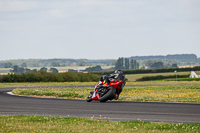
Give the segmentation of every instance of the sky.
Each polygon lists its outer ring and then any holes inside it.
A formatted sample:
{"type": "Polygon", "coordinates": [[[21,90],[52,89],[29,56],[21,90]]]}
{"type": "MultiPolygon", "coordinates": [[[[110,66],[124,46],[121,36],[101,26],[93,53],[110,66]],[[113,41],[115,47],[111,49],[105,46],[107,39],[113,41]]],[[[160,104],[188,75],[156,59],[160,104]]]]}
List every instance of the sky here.
{"type": "Polygon", "coordinates": [[[0,60],[19,59],[50,59],[54,58],[93,59],[117,59],[123,57],[157,55],[180,54],[195,54],[200,57],[200,0],[55,0],[0,0],[0,60]]]}

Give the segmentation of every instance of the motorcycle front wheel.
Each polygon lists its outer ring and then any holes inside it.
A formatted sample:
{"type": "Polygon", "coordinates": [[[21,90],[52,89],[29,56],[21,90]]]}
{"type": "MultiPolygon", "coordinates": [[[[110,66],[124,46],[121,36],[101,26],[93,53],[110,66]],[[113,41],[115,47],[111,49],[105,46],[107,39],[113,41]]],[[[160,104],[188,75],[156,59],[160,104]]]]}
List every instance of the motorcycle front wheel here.
{"type": "Polygon", "coordinates": [[[85,101],[90,102],[92,101],[92,94],[94,93],[92,93],[86,98],[88,99],[85,101]]]}
{"type": "Polygon", "coordinates": [[[111,100],[113,97],[116,91],[116,90],[112,85],[110,88],[109,86],[109,91],[104,95],[99,97],[99,101],[102,102],[106,102],[107,100],[111,100]]]}

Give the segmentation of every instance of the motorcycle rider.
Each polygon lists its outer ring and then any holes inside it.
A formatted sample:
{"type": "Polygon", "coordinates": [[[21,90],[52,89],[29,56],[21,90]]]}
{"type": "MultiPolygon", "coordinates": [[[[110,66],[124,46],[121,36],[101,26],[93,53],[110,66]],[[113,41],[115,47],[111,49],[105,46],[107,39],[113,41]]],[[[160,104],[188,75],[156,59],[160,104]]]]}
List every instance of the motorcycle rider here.
{"type": "MultiPolygon", "coordinates": [[[[100,77],[100,81],[104,82],[103,83],[103,84],[98,86],[99,88],[102,87],[109,87],[110,81],[113,79],[121,80],[125,81],[125,76],[121,70],[117,70],[113,73],[108,75],[103,75],[100,77]]],[[[115,99],[116,101],[118,99],[119,95],[121,92],[125,84],[124,82],[123,85],[122,89],[118,89],[116,90],[115,99]]]]}

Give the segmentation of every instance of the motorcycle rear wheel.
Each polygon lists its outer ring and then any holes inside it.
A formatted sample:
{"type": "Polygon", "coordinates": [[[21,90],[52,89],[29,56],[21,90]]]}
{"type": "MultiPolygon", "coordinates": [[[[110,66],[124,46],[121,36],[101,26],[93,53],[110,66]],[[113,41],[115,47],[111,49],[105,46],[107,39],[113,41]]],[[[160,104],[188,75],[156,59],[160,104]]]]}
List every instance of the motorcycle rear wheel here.
{"type": "Polygon", "coordinates": [[[116,90],[112,85],[109,90],[106,94],[101,97],[99,97],[99,101],[102,102],[106,102],[108,100],[112,100],[114,95],[116,91],[116,90]]]}

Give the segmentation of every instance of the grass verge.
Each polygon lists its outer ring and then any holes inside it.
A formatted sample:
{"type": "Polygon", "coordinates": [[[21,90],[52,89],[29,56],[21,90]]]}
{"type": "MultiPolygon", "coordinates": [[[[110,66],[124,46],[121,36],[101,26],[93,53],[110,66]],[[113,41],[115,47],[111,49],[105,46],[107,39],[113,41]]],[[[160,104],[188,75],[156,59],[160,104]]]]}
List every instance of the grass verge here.
{"type": "MultiPolygon", "coordinates": [[[[125,87],[120,95],[119,100],[130,101],[149,101],[170,102],[185,102],[200,103],[200,86],[194,86],[188,85],[186,86],[149,86],[139,87],[141,86],[135,87],[125,87]]],[[[86,99],[87,97],[93,89],[94,88],[56,88],[50,87],[52,88],[38,88],[22,89],[18,88],[13,90],[13,93],[19,95],[31,96],[48,97],[54,98],[73,99],[86,99]]]]}
{"type": "Polygon", "coordinates": [[[161,123],[155,123],[140,121],[127,121],[117,122],[97,120],[91,120],[84,118],[59,117],[39,116],[28,116],[24,115],[14,116],[4,116],[0,115],[0,132],[30,132],[34,133],[39,132],[75,132],[79,133],[92,132],[102,133],[102,132],[106,133],[131,132],[139,132],[137,133],[145,132],[149,132],[147,133],[154,132],[160,133],[171,132],[180,132],[178,133],[187,132],[192,132],[196,133],[200,132],[200,124],[183,124],[161,123]]]}
{"type": "MultiPolygon", "coordinates": [[[[54,86],[61,85],[59,86],[66,85],[93,85],[95,86],[97,82],[37,82],[33,83],[28,82],[24,83],[0,83],[0,87],[9,87],[16,86],[14,87],[21,86],[54,86]]],[[[173,86],[180,85],[200,85],[200,82],[198,81],[165,81],[161,80],[163,81],[151,81],[135,82],[127,82],[126,85],[139,85],[137,86],[144,85],[175,85],[173,86]]]]}

